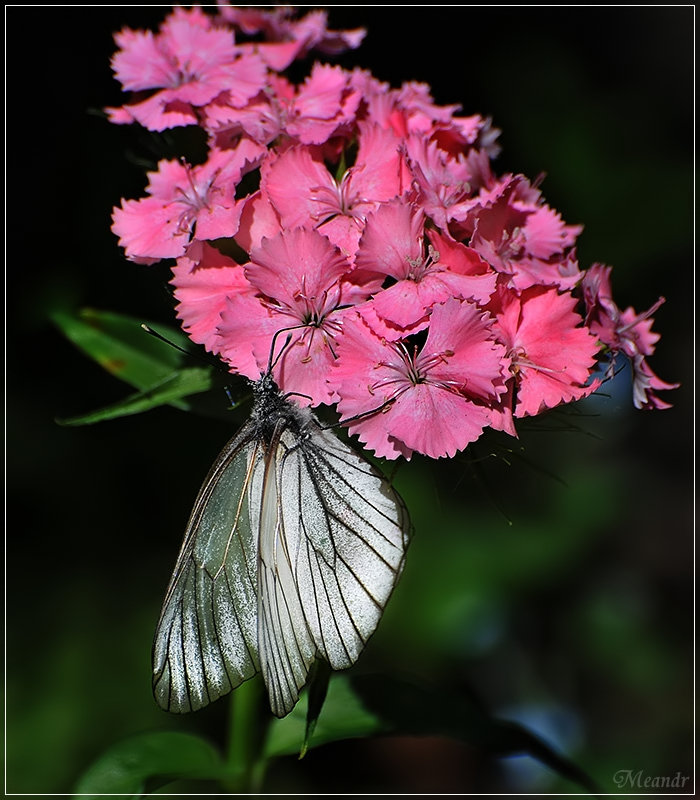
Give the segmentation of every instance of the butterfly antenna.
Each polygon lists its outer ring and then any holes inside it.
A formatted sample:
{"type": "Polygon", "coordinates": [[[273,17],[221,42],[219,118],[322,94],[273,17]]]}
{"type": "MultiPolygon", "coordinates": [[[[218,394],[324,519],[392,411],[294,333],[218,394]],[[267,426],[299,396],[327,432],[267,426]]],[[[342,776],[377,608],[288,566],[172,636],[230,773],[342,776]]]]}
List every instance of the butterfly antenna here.
{"type": "Polygon", "coordinates": [[[144,331],[174,348],[184,354],[190,356],[196,356],[198,355],[189,351],[172,341],[146,324],[142,322],[141,327],[144,331]]]}
{"type": "Polygon", "coordinates": [[[302,325],[295,325],[277,330],[273,336],[270,349],[270,353],[268,361],[267,373],[269,376],[282,355],[291,342],[292,336],[292,331],[305,327],[302,325]],[[274,352],[278,335],[288,332],[285,342],[276,357],[274,357],[274,352]]]}
{"type": "Polygon", "coordinates": [[[204,363],[208,366],[227,375],[231,374],[219,360],[200,353],[200,352],[188,350],[179,345],[166,337],[146,324],[142,322],[141,327],[144,331],[172,347],[185,355],[198,360],[204,363]]]}

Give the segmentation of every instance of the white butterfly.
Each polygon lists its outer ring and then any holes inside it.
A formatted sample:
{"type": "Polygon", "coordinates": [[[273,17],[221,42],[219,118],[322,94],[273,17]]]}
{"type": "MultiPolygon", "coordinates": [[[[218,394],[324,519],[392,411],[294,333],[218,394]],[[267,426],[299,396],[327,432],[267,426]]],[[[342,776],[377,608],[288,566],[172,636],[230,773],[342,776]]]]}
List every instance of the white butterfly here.
{"type": "Polygon", "coordinates": [[[403,566],[411,526],[404,503],[379,471],[322,426],[312,412],[289,401],[266,373],[254,386],[254,407],[249,420],[218,456],[197,497],[157,626],[153,651],[153,687],[158,704],[171,712],[185,712],[201,708],[261,671],[269,695],[271,711],[279,718],[289,713],[296,703],[314,660],[321,657],[335,670],[353,665],[378,623],[403,566]]]}

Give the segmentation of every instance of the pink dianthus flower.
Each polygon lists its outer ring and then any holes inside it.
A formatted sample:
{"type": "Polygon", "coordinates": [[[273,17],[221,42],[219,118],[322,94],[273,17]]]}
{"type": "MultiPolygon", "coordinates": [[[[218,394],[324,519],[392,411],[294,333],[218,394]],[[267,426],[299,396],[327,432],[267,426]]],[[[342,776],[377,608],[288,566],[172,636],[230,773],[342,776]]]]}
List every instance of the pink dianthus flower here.
{"type": "Polygon", "coordinates": [[[427,85],[410,81],[395,90],[363,70],[314,63],[299,84],[276,73],[314,48],[332,54],[360,43],[364,31],[328,31],[325,11],[298,17],[292,9],[235,8],[220,0],[217,13],[178,8],[168,15],[157,33],[121,30],[111,66],[125,90],[136,93],[128,104],[107,111],[114,123],[138,122],[153,130],[196,124],[207,134],[208,158],[199,165],[161,159],[141,200],[124,200],[113,212],[113,228],[128,259],[146,264],[172,257],[177,314],[189,336],[226,361],[232,370],[254,379],[273,365],[276,383],[304,404],[337,403],[343,421],[380,456],[450,457],[476,439],[486,425],[516,435],[515,420],[588,396],[601,382],[592,378],[602,344],[613,358],[622,352],[631,364],[636,407],[666,408],[657,392],[677,387],[656,377],[646,362],[658,339],[650,319],[662,300],[644,313],[620,310],[611,297],[608,267],[580,270],[575,249],[581,226],[568,224],[545,202],[537,181],[491,170],[499,131],[480,115],[458,116],[460,106],[436,104],[427,85]],[[583,294],[585,321],[575,310],[583,294]]]}
{"type": "Polygon", "coordinates": [[[192,239],[199,240],[214,239],[233,236],[238,229],[241,206],[235,199],[235,187],[244,172],[250,169],[265,151],[253,142],[244,140],[235,151],[211,151],[205,164],[193,167],[178,161],[160,160],[157,171],[149,173],[148,197],[138,200],[123,200],[121,207],[113,208],[113,229],[130,260],[152,263],[163,258],[178,257],[184,254],[192,239]]]}
{"type": "Polygon", "coordinates": [[[228,297],[218,330],[217,350],[233,369],[254,379],[267,370],[272,357],[275,381],[286,391],[296,393],[301,404],[309,402],[313,405],[331,402],[331,391],[326,380],[334,359],[334,338],[339,332],[348,305],[358,298],[357,288],[347,281],[350,263],[329,240],[316,231],[299,228],[263,240],[251,253],[251,260],[244,269],[252,291],[236,293],[228,297]],[[282,331],[289,331],[289,340],[286,344],[282,331]]]}
{"type": "Polygon", "coordinates": [[[562,290],[572,289],[580,280],[582,276],[572,251],[577,236],[582,230],[581,226],[566,225],[558,213],[541,202],[539,193],[521,175],[501,182],[497,187],[482,193],[478,202],[470,212],[467,223],[474,229],[469,243],[493,268],[507,276],[511,287],[521,291],[535,285],[555,286],[562,290]]]}
{"type": "Polygon", "coordinates": [[[198,124],[197,109],[206,105],[222,92],[226,92],[229,102],[235,106],[244,104],[265,86],[266,66],[257,54],[237,55],[232,32],[211,25],[211,18],[198,8],[187,10],[178,8],[163,21],[159,34],[125,29],[114,36],[119,49],[112,59],[113,71],[125,90],[139,91],[152,90],[153,94],[144,99],[116,108],[107,109],[111,121],[119,123],[139,122],[150,130],[159,131],[177,126],[198,124]]]}
{"type": "Polygon", "coordinates": [[[662,409],[669,408],[670,404],[658,397],[656,392],[678,388],[679,384],[664,382],[650,369],[645,358],[653,354],[659,335],[651,330],[653,323],[652,316],[664,301],[662,297],[645,312],[638,314],[631,306],[622,312],[612,298],[610,279],[611,267],[595,263],[586,273],[583,280],[583,288],[587,309],[587,320],[592,332],[609,348],[613,356],[620,351],[627,357],[632,368],[633,400],[635,407],[649,409],[655,408],[662,409]]]}
{"type": "Polygon", "coordinates": [[[335,54],[358,47],[366,34],[365,29],[331,30],[327,27],[327,12],[320,10],[314,10],[299,19],[295,18],[295,8],[278,7],[270,10],[250,7],[237,8],[219,0],[218,4],[219,10],[218,17],[245,35],[258,37],[263,36],[265,40],[239,44],[240,48],[257,52],[271,68],[280,71],[286,68],[294,59],[301,58],[313,49],[330,54],[335,54]]]}
{"type": "Polygon", "coordinates": [[[570,294],[543,287],[533,287],[519,294],[509,289],[500,288],[489,307],[496,318],[494,329],[497,339],[505,344],[515,382],[515,397],[514,414],[518,417],[539,414],[560,404],[574,401],[586,396],[599,387],[600,381],[590,379],[599,345],[596,339],[582,323],[582,319],[574,310],[577,300],[570,294]]]}
{"type": "Polygon", "coordinates": [[[176,313],[184,329],[193,341],[204,346],[209,352],[217,353],[220,345],[218,334],[222,311],[226,308],[227,299],[238,294],[252,291],[243,268],[231,258],[223,254],[207,242],[195,242],[187,250],[186,254],[177,259],[177,264],[173,268],[173,277],[171,283],[175,288],[174,295],[178,302],[176,313]]]}
{"type": "Polygon", "coordinates": [[[355,164],[344,172],[341,177],[335,178],[321,161],[314,157],[311,149],[298,146],[288,149],[275,159],[268,159],[262,171],[261,188],[279,215],[281,227],[289,229],[297,226],[314,227],[323,233],[349,257],[354,257],[367,215],[382,203],[402,194],[409,187],[409,176],[399,148],[399,140],[390,132],[373,125],[365,125],[361,123],[359,127],[359,144],[355,164]]]}
{"type": "Polygon", "coordinates": [[[373,311],[390,326],[394,328],[394,335],[387,327],[381,331],[388,338],[401,338],[402,332],[410,332],[429,311],[432,306],[454,297],[486,303],[495,288],[496,275],[474,250],[451,240],[434,230],[428,230],[426,243],[424,212],[418,207],[398,199],[383,204],[368,218],[356,255],[356,281],[365,282],[377,276],[391,279],[393,284],[376,293],[371,303],[373,311]]]}
{"type": "Polygon", "coordinates": [[[403,341],[391,342],[376,334],[359,315],[346,317],[336,344],[337,359],[334,363],[330,378],[338,399],[338,410],[351,431],[379,456],[394,459],[401,455],[409,459],[414,451],[433,457],[451,457],[478,438],[490,419],[488,408],[505,389],[504,374],[509,363],[504,346],[493,340],[490,317],[473,303],[452,299],[432,309],[427,337],[422,349],[403,341]]]}
{"type": "Polygon", "coordinates": [[[360,94],[349,82],[349,74],[337,67],[316,63],[306,81],[298,88],[280,76],[270,76],[264,91],[252,96],[246,104],[229,103],[226,93],[220,95],[204,109],[204,125],[218,146],[243,134],[265,145],[279,138],[308,145],[322,145],[335,135],[343,132],[354,123],[357,109],[361,99],[360,94]]]}

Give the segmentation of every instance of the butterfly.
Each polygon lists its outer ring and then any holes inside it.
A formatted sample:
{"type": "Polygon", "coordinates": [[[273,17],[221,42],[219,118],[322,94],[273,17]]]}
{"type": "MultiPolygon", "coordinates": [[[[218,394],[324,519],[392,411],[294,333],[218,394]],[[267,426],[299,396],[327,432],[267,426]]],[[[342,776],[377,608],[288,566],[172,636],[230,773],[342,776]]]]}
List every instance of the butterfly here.
{"type": "Polygon", "coordinates": [[[217,457],[197,496],[158,622],[153,647],[153,691],[159,706],[171,712],[188,712],[202,708],[261,671],[273,714],[282,718],[295,706],[313,663],[320,657],[335,671],[354,664],[377,625],[403,567],[410,534],[409,515],[402,500],[381,472],[321,424],[310,409],[299,406],[277,388],[270,371],[252,384],[254,403],[250,418],[217,457]]]}

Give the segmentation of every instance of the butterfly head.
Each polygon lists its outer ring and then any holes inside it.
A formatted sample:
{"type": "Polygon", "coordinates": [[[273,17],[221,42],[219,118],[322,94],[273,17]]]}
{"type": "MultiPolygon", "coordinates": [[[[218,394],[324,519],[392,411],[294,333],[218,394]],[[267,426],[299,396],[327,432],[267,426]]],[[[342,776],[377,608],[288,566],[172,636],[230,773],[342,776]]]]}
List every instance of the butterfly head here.
{"type": "Polygon", "coordinates": [[[297,434],[301,433],[308,421],[308,412],[298,406],[289,400],[289,395],[281,391],[274,379],[272,373],[267,371],[256,381],[251,382],[254,402],[253,404],[252,417],[258,428],[259,433],[263,439],[269,441],[278,423],[283,420],[288,427],[297,428],[297,434]]]}

